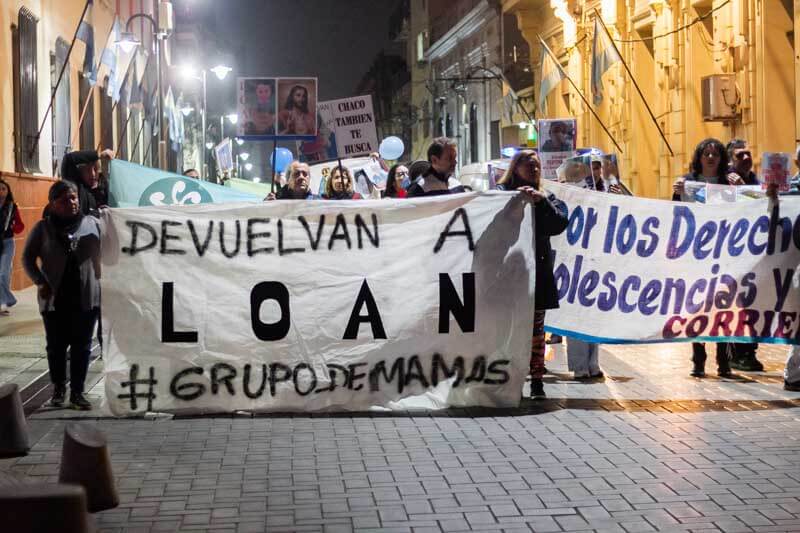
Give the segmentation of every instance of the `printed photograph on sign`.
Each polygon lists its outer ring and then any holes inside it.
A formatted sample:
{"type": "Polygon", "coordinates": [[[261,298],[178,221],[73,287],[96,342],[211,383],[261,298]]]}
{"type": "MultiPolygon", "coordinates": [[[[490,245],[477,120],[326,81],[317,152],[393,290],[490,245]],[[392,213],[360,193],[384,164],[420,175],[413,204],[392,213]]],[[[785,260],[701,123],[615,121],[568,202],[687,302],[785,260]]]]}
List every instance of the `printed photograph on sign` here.
{"type": "Polygon", "coordinates": [[[317,116],[316,112],[317,96],[317,78],[279,78],[277,84],[277,97],[280,108],[278,112],[278,135],[304,135],[317,136],[317,116]]]}
{"type": "Polygon", "coordinates": [[[761,168],[762,170],[762,180],[763,188],[766,189],[767,185],[773,184],[777,186],[779,191],[785,192],[789,190],[790,164],[791,155],[783,152],[764,152],[762,156],[761,168]]]}
{"type": "Polygon", "coordinates": [[[276,82],[275,78],[243,78],[240,82],[240,134],[249,135],[274,135],[276,130],[276,111],[277,105],[276,82]]]}
{"type": "Polygon", "coordinates": [[[557,119],[555,120],[539,120],[540,152],[573,152],[576,148],[575,140],[576,128],[576,119],[557,119]]]}

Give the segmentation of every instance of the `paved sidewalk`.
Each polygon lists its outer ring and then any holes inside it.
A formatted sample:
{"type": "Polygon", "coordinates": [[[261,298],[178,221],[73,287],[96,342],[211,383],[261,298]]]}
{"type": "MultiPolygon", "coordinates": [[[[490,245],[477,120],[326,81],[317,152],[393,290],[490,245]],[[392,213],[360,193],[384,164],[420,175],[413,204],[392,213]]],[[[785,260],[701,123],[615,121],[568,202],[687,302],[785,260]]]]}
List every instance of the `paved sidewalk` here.
{"type": "MultiPolygon", "coordinates": [[[[562,347],[557,349],[546,380],[547,402],[526,401],[513,410],[457,409],[436,413],[128,419],[92,419],[107,434],[122,502],[119,508],[95,515],[101,531],[331,531],[630,531],[800,531],[800,394],[783,391],[780,373],[787,348],[762,346],[759,356],[768,369],[766,373],[743,373],[741,379],[689,378],[689,345],[606,346],[600,358],[608,379],[584,385],[568,378],[562,347]]],[[[0,461],[0,470],[37,480],[56,480],[64,426],[77,412],[40,410],[29,420],[35,446],[27,457],[0,461]]],[[[103,391],[100,382],[92,393],[103,391]]]]}

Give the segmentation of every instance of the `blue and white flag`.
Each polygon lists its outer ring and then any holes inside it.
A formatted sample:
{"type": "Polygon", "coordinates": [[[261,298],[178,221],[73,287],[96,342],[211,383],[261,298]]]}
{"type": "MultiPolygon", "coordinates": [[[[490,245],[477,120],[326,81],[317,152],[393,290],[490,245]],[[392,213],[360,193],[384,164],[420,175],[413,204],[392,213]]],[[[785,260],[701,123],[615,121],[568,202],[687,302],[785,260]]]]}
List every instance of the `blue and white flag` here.
{"type": "Polygon", "coordinates": [[[557,87],[559,83],[565,78],[565,74],[542,40],[541,80],[539,94],[539,109],[543,114],[546,110],[546,99],[548,94],[557,87]]]}
{"type": "Polygon", "coordinates": [[[602,101],[603,96],[602,75],[615,63],[622,60],[619,55],[609,36],[605,30],[601,25],[599,19],[595,18],[592,58],[591,86],[594,104],[599,105],[602,101]]]}
{"type": "Polygon", "coordinates": [[[263,197],[181,175],[117,159],[110,161],[109,196],[109,207],[127,207],[173,205],[188,205],[204,203],[245,202],[260,202],[263,197]]]}
{"type": "Polygon", "coordinates": [[[76,35],[76,39],[84,43],[85,47],[85,54],[82,69],[82,73],[89,81],[92,86],[96,83],[97,75],[97,70],[94,63],[94,36],[93,27],[90,22],[92,11],[92,2],[90,1],[85,14],[79,25],[76,35]]]}
{"type": "MultiPolygon", "coordinates": [[[[101,55],[98,70],[102,70],[104,75],[108,75],[109,80],[107,86],[107,92],[108,96],[113,96],[115,73],[117,65],[117,47],[116,43],[119,39],[121,34],[121,26],[118,18],[115,18],[104,48],[101,55]]],[[[99,73],[95,75],[102,77],[99,73]]]]}

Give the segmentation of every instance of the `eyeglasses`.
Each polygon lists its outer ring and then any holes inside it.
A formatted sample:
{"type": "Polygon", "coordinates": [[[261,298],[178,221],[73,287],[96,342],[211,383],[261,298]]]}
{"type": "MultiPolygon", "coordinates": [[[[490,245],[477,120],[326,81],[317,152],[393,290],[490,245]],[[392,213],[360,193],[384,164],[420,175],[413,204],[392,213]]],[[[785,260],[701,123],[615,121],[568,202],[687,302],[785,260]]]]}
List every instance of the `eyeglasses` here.
{"type": "Polygon", "coordinates": [[[734,157],[737,159],[743,159],[746,157],[752,157],[752,155],[750,151],[741,151],[736,153],[735,152],[734,157]]]}
{"type": "Polygon", "coordinates": [[[294,177],[304,176],[308,177],[309,176],[309,172],[304,170],[297,170],[292,173],[293,178],[294,177]]]}

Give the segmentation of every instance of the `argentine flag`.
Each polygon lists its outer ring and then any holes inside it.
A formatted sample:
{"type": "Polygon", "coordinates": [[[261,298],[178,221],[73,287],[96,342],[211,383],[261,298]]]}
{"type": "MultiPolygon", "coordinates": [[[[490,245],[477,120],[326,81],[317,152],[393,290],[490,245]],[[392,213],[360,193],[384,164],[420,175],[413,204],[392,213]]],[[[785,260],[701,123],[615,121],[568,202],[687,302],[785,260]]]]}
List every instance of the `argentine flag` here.
{"type": "Polygon", "coordinates": [[[96,83],[97,73],[94,63],[94,37],[93,26],[87,21],[91,20],[92,6],[92,2],[90,1],[84,17],[80,23],[76,35],[76,39],[82,41],[85,46],[85,54],[82,69],[83,76],[87,77],[91,86],[96,83]]]}
{"type": "Polygon", "coordinates": [[[599,19],[595,17],[592,59],[591,87],[592,91],[594,104],[599,105],[602,101],[603,96],[602,75],[615,63],[622,60],[606,31],[601,26],[599,19]]]}
{"type": "Polygon", "coordinates": [[[565,77],[564,73],[551,54],[544,43],[542,42],[541,79],[539,94],[539,108],[540,112],[544,113],[546,109],[546,97],[565,77]]]}

